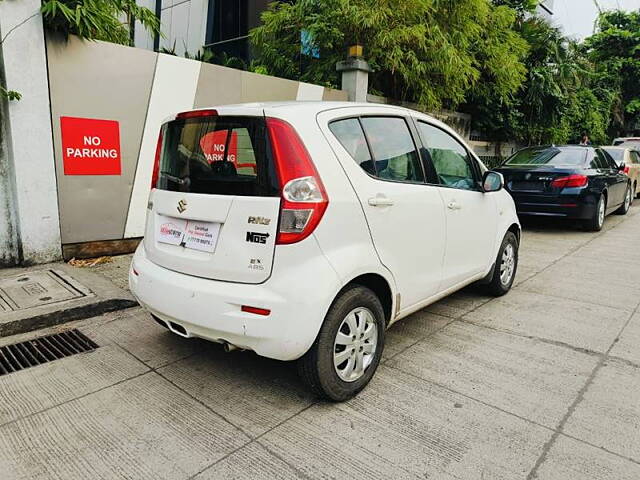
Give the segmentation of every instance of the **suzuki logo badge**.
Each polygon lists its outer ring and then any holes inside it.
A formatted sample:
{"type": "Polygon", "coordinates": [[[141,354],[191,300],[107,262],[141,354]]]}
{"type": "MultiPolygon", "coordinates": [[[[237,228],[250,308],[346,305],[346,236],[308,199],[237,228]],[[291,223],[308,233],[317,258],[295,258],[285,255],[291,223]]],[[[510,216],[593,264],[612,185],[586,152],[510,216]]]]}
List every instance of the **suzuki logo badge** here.
{"type": "Polygon", "coordinates": [[[186,200],[183,199],[178,202],[177,209],[179,213],[183,213],[186,210],[187,204],[186,200]]]}

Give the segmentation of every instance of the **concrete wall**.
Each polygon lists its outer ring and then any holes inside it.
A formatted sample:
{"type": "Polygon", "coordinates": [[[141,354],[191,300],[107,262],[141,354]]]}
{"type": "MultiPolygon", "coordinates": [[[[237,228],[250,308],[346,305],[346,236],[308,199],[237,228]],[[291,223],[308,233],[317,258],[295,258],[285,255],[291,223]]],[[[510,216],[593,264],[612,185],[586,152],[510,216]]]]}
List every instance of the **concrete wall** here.
{"type": "Polygon", "coordinates": [[[1,110],[2,136],[0,158],[1,186],[0,203],[3,208],[0,214],[0,246],[3,250],[0,261],[6,263],[41,263],[56,260],[61,256],[56,180],[52,152],[52,140],[45,46],[42,19],[39,13],[40,0],[5,0],[0,2],[0,32],[2,36],[1,55],[2,79],[8,89],[18,91],[23,95],[20,101],[4,102],[1,110]]]}
{"type": "Polygon", "coordinates": [[[157,137],[161,123],[166,117],[180,111],[209,106],[256,101],[287,100],[347,100],[346,92],[328,89],[320,86],[256,74],[153,52],[101,42],[84,42],[72,36],[67,44],[50,38],[47,44],[55,162],[59,187],[60,217],[63,244],[141,237],[143,233],[157,137]],[[64,175],[60,121],[62,116],[119,121],[122,175],[64,175]]]}

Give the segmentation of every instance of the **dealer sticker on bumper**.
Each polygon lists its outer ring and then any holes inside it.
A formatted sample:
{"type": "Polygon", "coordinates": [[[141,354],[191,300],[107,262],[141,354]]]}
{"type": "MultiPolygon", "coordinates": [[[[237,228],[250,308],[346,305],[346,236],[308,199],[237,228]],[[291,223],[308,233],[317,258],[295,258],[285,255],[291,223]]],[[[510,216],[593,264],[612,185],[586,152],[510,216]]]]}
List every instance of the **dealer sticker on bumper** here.
{"type": "Polygon", "coordinates": [[[221,224],[216,222],[206,222],[181,219],[159,215],[157,238],[158,242],[174,245],[184,245],[185,248],[208,252],[213,252],[215,248],[221,224]]]}

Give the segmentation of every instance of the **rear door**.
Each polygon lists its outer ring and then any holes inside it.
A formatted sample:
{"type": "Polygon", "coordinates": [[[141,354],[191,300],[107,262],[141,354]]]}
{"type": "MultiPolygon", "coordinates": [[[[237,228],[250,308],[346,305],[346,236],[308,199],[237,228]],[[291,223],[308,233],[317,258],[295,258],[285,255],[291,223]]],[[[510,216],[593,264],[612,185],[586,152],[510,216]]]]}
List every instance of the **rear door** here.
{"type": "Polygon", "coordinates": [[[446,245],[442,289],[452,287],[468,280],[487,269],[493,260],[497,230],[497,210],[495,200],[496,193],[483,193],[480,188],[481,176],[479,165],[463,144],[451,134],[440,127],[418,119],[417,126],[423,146],[423,155],[428,166],[435,173],[434,181],[445,205],[446,225],[446,245]]]}
{"type": "Polygon", "coordinates": [[[599,148],[595,150],[598,162],[602,167],[600,170],[604,176],[607,185],[608,197],[608,208],[613,208],[623,203],[628,183],[628,177],[621,171],[619,169],[613,158],[603,150],[599,148]]]}
{"type": "Polygon", "coordinates": [[[634,196],[638,192],[638,188],[640,185],[640,152],[633,150],[630,151],[630,162],[629,166],[630,170],[630,175],[633,180],[636,189],[634,192],[634,196]]]}
{"type": "Polygon", "coordinates": [[[259,283],[268,279],[272,268],[280,202],[279,191],[266,131],[264,116],[219,116],[215,113],[204,117],[202,113],[189,112],[163,126],[156,188],[151,192],[144,243],[148,258],[154,263],[175,271],[200,277],[243,283],[259,283]]]}
{"type": "MultiPolygon", "coordinates": [[[[400,293],[400,309],[410,307],[438,293],[440,285],[444,254],[445,222],[442,202],[437,189],[426,185],[424,173],[409,126],[409,119],[405,117],[371,113],[358,117],[340,118],[340,113],[328,112],[319,115],[318,121],[332,147],[336,153],[357,195],[366,218],[374,245],[381,261],[393,274],[400,293]]],[[[364,109],[369,112],[380,111],[375,109],[364,109]]]]}

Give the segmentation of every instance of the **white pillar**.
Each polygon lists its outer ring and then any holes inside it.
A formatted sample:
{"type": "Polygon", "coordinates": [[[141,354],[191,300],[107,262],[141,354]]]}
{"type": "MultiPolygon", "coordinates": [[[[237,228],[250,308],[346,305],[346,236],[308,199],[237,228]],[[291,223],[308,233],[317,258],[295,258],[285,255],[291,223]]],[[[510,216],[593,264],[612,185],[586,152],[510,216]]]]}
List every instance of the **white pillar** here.
{"type": "Polygon", "coordinates": [[[14,237],[17,242],[18,261],[23,264],[43,263],[61,259],[60,228],[54,158],[45,46],[42,18],[39,12],[42,0],[2,0],[0,4],[0,36],[3,40],[0,47],[4,73],[5,88],[22,93],[22,100],[5,103],[0,119],[6,136],[0,166],[7,168],[5,183],[9,182],[9,212],[3,217],[10,217],[9,222],[3,220],[0,213],[0,230],[5,229],[13,224],[14,232],[0,231],[0,248],[3,238],[14,237]]]}
{"type": "Polygon", "coordinates": [[[342,90],[348,91],[349,101],[360,102],[366,102],[368,90],[368,76],[371,71],[369,64],[364,59],[357,57],[349,57],[347,60],[338,62],[336,66],[336,70],[342,73],[342,90]]]}

